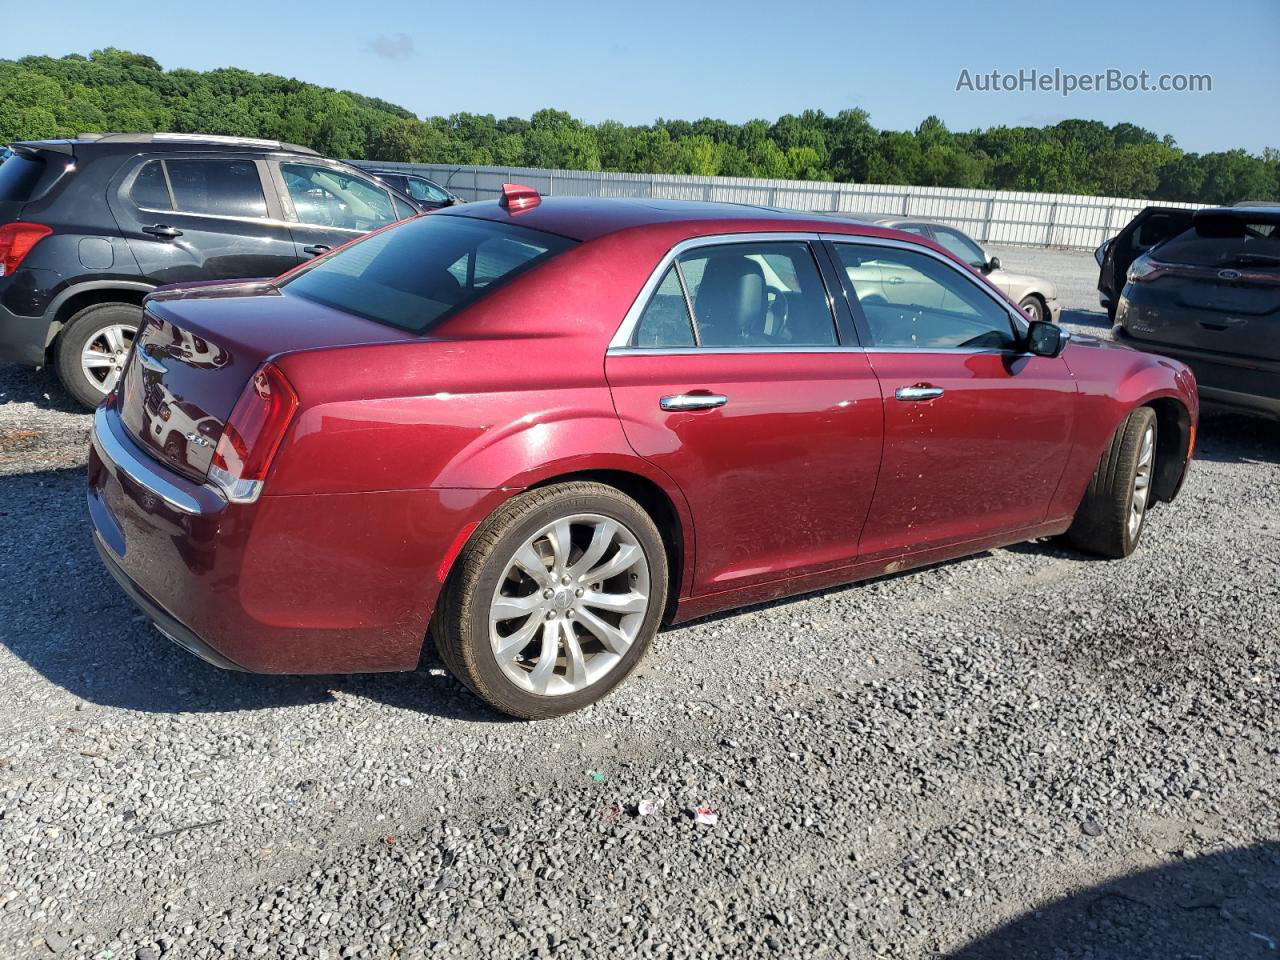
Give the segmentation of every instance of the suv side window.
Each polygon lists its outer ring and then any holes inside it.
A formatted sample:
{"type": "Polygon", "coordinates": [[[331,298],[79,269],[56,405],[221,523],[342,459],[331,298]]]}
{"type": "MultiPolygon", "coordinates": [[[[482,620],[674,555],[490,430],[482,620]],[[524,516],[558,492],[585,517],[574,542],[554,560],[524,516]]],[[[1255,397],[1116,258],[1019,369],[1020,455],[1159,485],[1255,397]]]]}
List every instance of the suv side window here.
{"type": "Polygon", "coordinates": [[[281,163],[280,169],[299,221],[306,224],[367,232],[394,222],[398,219],[387,191],[337,168],[296,163],[281,163]]]}
{"type": "Polygon", "coordinates": [[[130,198],[135,206],[144,209],[167,211],[173,210],[173,205],[161,160],[153,160],[145,163],[135,178],[130,194],[130,198]]]}
{"type": "Polygon", "coordinates": [[[1004,349],[1016,347],[1017,341],[1013,318],[1008,310],[955,267],[929,255],[891,246],[838,242],[833,245],[848,278],[850,290],[869,327],[871,346],[900,349],[1004,349]],[[912,278],[891,290],[886,287],[883,276],[912,278]]]}
{"type": "Polygon", "coordinates": [[[257,165],[249,160],[225,159],[166,159],[164,163],[176,211],[180,212],[232,217],[266,218],[267,206],[257,165]]]}
{"type": "Polygon", "coordinates": [[[444,203],[450,198],[443,191],[426,180],[416,177],[407,177],[408,195],[417,200],[444,203]]]}
{"type": "Polygon", "coordinates": [[[635,346],[674,347],[689,346],[688,307],[692,305],[696,342],[703,347],[749,347],[836,346],[837,340],[834,321],[824,284],[808,242],[802,241],[761,241],[697,247],[679,256],[640,319],[633,342],[635,346]],[[686,301],[679,284],[681,279],[688,296],[686,301]]]}

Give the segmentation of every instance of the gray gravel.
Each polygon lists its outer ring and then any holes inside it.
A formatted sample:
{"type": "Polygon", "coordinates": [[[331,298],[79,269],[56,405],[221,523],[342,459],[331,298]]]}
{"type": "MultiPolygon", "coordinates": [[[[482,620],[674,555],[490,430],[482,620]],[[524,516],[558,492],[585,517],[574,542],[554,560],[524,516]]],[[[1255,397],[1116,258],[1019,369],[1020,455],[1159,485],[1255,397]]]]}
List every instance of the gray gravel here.
{"type": "MultiPolygon", "coordinates": [[[[142,620],[97,565],[83,512],[83,440],[88,424],[45,374],[0,369],[0,957],[564,957],[1239,958],[1280,956],[1280,439],[1274,426],[1226,414],[1205,419],[1201,459],[1181,500],[1154,513],[1138,554],[1124,562],[1097,562],[1050,542],[1030,545],[664,631],[640,671],[602,705],[566,719],[519,725],[487,711],[427,657],[416,673],[370,677],[268,678],[216,672],[171,646],[142,620]],[[719,813],[716,826],[695,824],[688,811],[704,803],[719,813]]],[[[1010,267],[1057,279],[1076,329],[1101,330],[1087,254],[997,250],[1010,267]]]]}

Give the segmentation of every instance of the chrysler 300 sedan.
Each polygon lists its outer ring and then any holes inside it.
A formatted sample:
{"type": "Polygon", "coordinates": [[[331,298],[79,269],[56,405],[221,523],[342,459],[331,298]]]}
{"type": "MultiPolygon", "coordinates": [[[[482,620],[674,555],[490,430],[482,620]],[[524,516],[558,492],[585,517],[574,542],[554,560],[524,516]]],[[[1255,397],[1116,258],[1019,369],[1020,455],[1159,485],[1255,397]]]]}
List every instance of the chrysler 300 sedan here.
{"type": "Polygon", "coordinates": [[[168,289],[152,295],[124,377],[95,415],[87,505],[104,565],[168,638],[217,666],[274,673],[413,670],[428,636],[453,674],[496,708],[527,719],[563,713],[596,701],[632,672],[662,624],[937,562],[1024,540],[1066,534],[1079,548],[1117,558],[1136,548],[1150,506],[1175,497],[1188,470],[1199,408],[1194,378],[1184,365],[1032,321],[978,272],[926,238],[870,225],[733,205],[541,197],[510,185],[500,201],[448,208],[369,235],[274,280],[168,289]],[[908,268],[919,280],[916,301],[885,302],[867,264],[908,268]]]}

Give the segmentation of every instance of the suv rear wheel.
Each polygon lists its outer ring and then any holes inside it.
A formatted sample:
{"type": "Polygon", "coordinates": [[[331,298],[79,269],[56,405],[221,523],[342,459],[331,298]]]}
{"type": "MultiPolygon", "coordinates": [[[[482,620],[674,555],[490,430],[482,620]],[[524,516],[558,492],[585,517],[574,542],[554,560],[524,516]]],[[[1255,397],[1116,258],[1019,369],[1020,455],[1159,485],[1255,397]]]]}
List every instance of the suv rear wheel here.
{"type": "Polygon", "coordinates": [[[55,354],[56,372],[67,391],[79,402],[90,409],[96,407],[115,386],[123,372],[134,337],[143,320],[143,310],[136,305],[124,303],[98,303],[85,308],[74,314],[60,333],[55,354]]]}
{"type": "Polygon", "coordinates": [[[481,526],[462,553],[438,604],[431,630],[443,662],[453,674],[493,707],[519,718],[536,719],[557,716],[586,706],[602,698],[635,668],[657,630],[667,601],[667,563],[662,538],[651,517],[632,499],[611,486],[577,480],[538,489],[513,497],[481,526]]]}

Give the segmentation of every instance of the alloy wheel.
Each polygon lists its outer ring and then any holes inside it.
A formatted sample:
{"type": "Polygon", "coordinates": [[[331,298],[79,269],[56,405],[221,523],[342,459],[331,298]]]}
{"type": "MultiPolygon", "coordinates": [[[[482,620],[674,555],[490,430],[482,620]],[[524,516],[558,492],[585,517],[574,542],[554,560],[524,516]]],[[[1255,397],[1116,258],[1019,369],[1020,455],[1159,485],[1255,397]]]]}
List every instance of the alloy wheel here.
{"type": "Polygon", "coordinates": [[[638,637],[650,605],[649,562],[638,539],[622,522],[597,514],[579,514],[555,520],[534,533],[510,557],[489,604],[489,636],[493,654],[505,676],[522,689],[541,696],[564,696],[591,686],[617,667],[638,637]]]}
{"type": "Polygon", "coordinates": [[[1142,437],[1140,447],[1128,522],[1128,532],[1131,540],[1136,538],[1142,525],[1148,503],[1154,463],[1154,448],[1155,432],[1153,426],[1148,426],[1142,437]]]}
{"type": "Polygon", "coordinates": [[[105,395],[115,387],[124,369],[136,329],[126,324],[112,324],[99,329],[89,338],[81,352],[81,367],[87,381],[105,395]]]}

